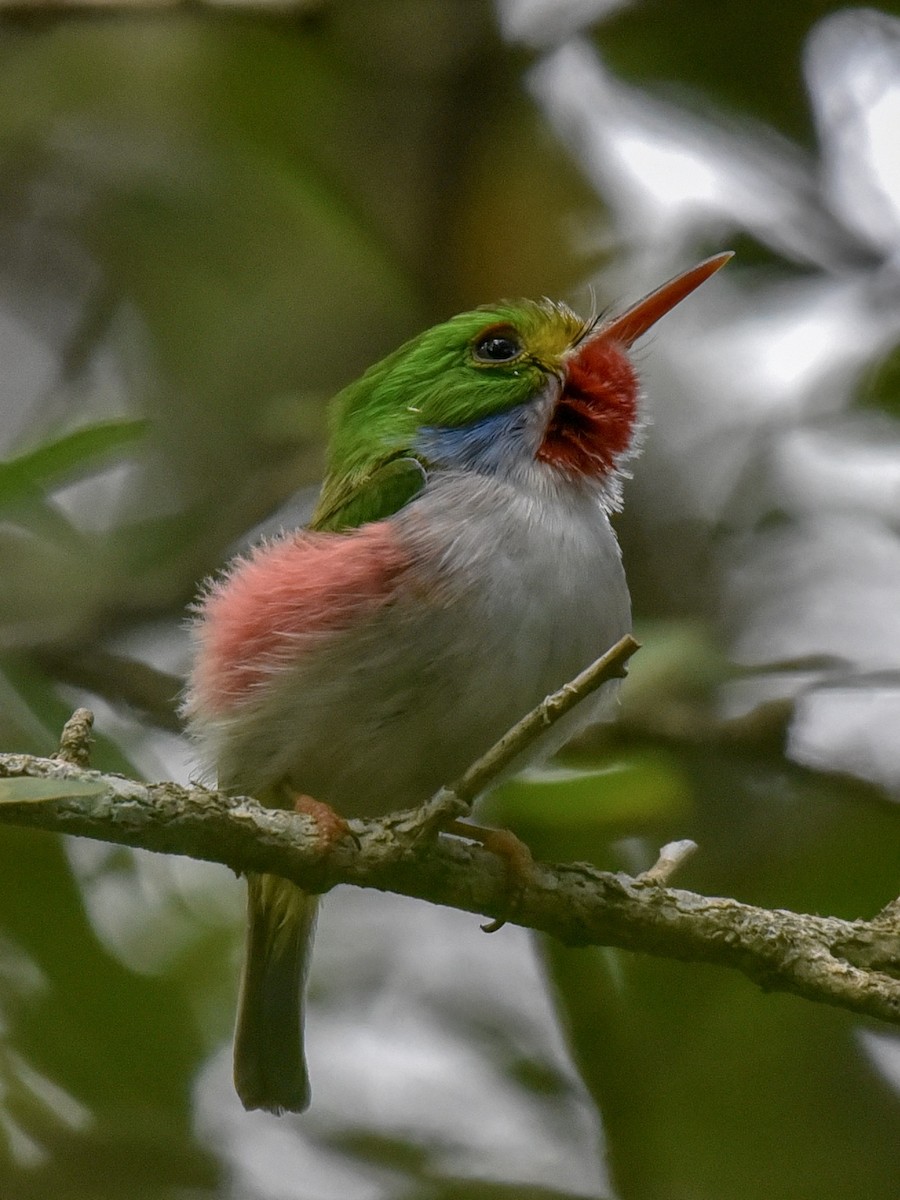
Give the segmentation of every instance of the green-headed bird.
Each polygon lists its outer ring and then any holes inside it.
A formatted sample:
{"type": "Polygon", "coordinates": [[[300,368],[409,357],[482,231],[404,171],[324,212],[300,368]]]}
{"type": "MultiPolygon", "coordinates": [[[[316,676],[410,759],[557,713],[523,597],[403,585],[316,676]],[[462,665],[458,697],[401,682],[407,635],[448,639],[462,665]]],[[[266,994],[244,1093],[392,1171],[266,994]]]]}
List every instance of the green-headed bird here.
{"type": "MultiPolygon", "coordinates": [[[[196,656],[185,710],[206,762],[216,768],[220,787],[253,795],[268,804],[331,813],[321,827],[341,835],[340,817],[374,816],[418,804],[456,777],[545,695],[561,687],[630,629],[630,601],[610,514],[619,504],[623,467],[632,453],[639,420],[639,383],[628,351],[637,338],[727,261],[725,252],[680,275],[613,320],[585,322],[565,305],[548,301],[504,303],[455,316],[407,342],[335,397],[327,473],[311,526],[265,542],[235,561],[203,592],[194,629],[196,656]]],[[[235,1043],[235,1082],[246,1108],[302,1111],[311,1098],[303,1051],[302,1002],[318,898],[277,877],[250,874],[247,943],[235,1043]]],[[[535,748],[544,755],[599,715],[603,696],[582,703],[535,748]]]]}

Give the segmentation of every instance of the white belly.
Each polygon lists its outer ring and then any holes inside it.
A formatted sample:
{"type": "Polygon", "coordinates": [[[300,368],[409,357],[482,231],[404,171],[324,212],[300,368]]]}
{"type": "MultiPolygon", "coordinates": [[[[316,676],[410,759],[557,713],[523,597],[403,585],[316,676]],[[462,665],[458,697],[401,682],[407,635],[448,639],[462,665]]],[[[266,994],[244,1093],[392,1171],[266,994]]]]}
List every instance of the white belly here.
{"type": "MultiPolygon", "coordinates": [[[[630,605],[617,543],[605,513],[588,494],[545,497],[540,504],[506,482],[470,476],[442,478],[393,519],[421,567],[422,589],[401,591],[366,625],[335,634],[317,651],[305,654],[240,718],[220,726],[210,739],[223,785],[250,791],[285,777],[298,790],[330,803],[347,816],[376,814],[422,802],[443,783],[451,782],[522,715],[596,658],[630,628],[630,605]]],[[[596,716],[603,701],[598,696],[552,732],[555,746],[596,716]]]]}

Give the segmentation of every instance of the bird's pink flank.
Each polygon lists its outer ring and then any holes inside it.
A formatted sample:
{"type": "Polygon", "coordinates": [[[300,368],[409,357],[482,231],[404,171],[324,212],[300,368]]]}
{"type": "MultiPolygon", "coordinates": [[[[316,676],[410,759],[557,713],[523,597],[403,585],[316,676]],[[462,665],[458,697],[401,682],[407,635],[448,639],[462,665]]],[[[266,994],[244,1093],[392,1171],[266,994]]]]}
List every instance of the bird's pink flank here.
{"type": "Polygon", "coordinates": [[[298,532],[260,546],[212,585],[200,604],[199,644],[194,673],[193,706],[208,718],[226,715],[242,703],[279,665],[303,653],[303,641],[347,627],[364,619],[368,610],[376,610],[389,597],[409,560],[389,522],[373,523],[344,534],[298,532]]]}

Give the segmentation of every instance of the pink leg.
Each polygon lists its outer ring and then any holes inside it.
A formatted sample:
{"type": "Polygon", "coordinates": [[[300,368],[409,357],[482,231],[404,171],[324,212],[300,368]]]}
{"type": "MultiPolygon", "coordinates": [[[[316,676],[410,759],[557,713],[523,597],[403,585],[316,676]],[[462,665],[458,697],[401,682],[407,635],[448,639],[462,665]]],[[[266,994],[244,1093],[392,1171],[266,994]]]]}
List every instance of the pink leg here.
{"type": "Polygon", "coordinates": [[[316,825],[322,846],[323,853],[327,853],[343,840],[353,836],[346,820],[329,805],[304,794],[292,793],[293,802],[292,807],[297,813],[310,817],[316,825]]]}
{"type": "Polygon", "coordinates": [[[444,827],[444,831],[481,844],[485,849],[501,858],[505,865],[510,893],[509,913],[507,917],[492,921],[481,927],[486,932],[497,932],[509,918],[514,916],[526,886],[532,881],[534,870],[534,861],[530,850],[526,844],[508,829],[490,829],[454,819],[444,827]]]}

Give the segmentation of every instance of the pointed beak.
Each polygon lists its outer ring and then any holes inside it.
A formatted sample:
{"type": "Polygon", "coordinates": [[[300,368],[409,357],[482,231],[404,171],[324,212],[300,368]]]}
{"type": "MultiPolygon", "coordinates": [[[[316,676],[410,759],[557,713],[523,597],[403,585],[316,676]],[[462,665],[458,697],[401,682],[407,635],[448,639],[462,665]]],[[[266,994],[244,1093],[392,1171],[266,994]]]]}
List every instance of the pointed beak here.
{"type": "Polygon", "coordinates": [[[661,318],[727,263],[733,256],[734,252],[726,251],[712,257],[673,278],[629,308],[626,312],[597,329],[597,336],[617,342],[628,348],[661,318]]]}

